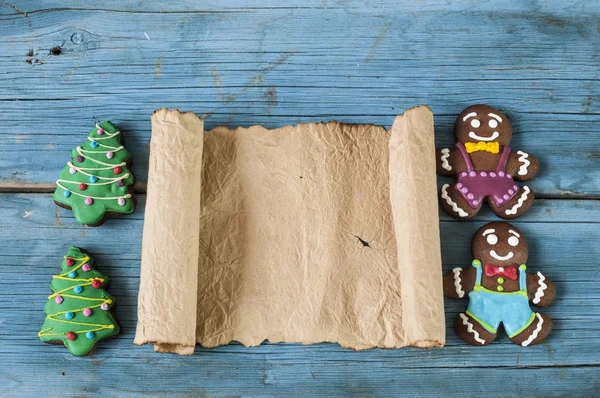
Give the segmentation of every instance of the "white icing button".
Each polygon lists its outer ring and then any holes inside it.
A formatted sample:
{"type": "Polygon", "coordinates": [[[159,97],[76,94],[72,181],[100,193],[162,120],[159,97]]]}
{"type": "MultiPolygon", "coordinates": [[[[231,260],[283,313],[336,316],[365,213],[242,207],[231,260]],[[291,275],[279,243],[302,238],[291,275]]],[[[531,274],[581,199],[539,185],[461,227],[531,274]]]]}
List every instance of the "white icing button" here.
{"type": "Polygon", "coordinates": [[[504,267],[499,267],[499,272],[504,272],[504,267]]]}

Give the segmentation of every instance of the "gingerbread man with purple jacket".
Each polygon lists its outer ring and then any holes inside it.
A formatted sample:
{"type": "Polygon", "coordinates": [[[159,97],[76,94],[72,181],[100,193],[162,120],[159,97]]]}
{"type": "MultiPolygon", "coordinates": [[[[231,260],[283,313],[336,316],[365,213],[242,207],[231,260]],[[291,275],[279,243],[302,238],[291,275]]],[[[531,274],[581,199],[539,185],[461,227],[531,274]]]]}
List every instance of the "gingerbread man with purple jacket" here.
{"type": "Polygon", "coordinates": [[[485,199],[492,210],[498,217],[506,219],[518,218],[530,208],[534,200],[534,192],[526,185],[519,187],[514,181],[528,181],[537,175],[539,165],[537,159],[531,154],[519,150],[514,153],[509,144],[512,137],[512,127],[507,117],[496,109],[487,105],[472,105],[463,110],[456,120],[454,129],[457,142],[455,149],[443,148],[436,152],[438,174],[446,176],[457,176],[457,184],[443,184],[440,194],[442,208],[448,215],[460,219],[468,219],[474,217],[480,210],[485,199]]]}

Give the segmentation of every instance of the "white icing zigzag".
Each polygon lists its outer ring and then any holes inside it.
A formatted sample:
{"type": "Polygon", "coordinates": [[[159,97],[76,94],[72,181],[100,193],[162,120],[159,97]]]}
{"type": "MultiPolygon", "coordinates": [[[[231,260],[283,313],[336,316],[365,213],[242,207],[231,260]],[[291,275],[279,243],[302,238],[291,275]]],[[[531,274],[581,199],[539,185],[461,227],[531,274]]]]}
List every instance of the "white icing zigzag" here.
{"type": "Polygon", "coordinates": [[[517,211],[523,204],[527,199],[530,189],[526,186],[523,187],[524,191],[518,201],[511,209],[508,209],[504,212],[508,215],[513,215],[517,213],[517,211]]]}
{"type": "Polygon", "coordinates": [[[445,148],[441,150],[442,156],[441,155],[442,166],[445,170],[450,171],[452,170],[452,168],[449,164],[448,159],[450,155],[450,150],[447,148],[445,148]]]}
{"type": "Polygon", "coordinates": [[[479,333],[475,330],[474,329],[472,324],[468,321],[468,317],[465,314],[461,313],[459,314],[462,320],[463,326],[467,326],[467,330],[468,332],[473,334],[476,341],[483,345],[484,343],[485,345],[485,340],[481,338],[480,337],[479,333]]]}
{"type": "Polygon", "coordinates": [[[441,197],[447,202],[447,204],[451,206],[453,211],[457,213],[460,217],[466,217],[469,215],[465,211],[458,207],[457,203],[456,203],[449,197],[447,193],[447,189],[449,186],[449,184],[444,184],[441,189],[442,193],[441,197]]]}
{"type": "Polygon", "coordinates": [[[530,156],[526,153],[522,151],[518,151],[517,154],[521,155],[518,159],[518,161],[522,163],[522,164],[519,169],[518,174],[523,176],[527,174],[527,170],[530,165],[530,161],[526,159],[530,156]]]}
{"type": "Polygon", "coordinates": [[[463,268],[457,267],[453,269],[454,279],[454,284],[456,292],[459,298],[463,298],[465,293],[462,288],[460,274],[463,268]]]}
{"type": "Polygon", "coordinates": [[[537,337],[542,328],[543,323],[543,319],[539,313],[536,313],[536,316],[539,321],[539,322],[536,328],[530,337],[522,343],[522,346],[526,347],[527,346],[537,337]]]}
{"type": "Polygon", "coordinates": [[[547,286],[544,282],[545,278],[541,272],[537,272],[539,279],[538,284],[539,282],[539,286],[536,292],[534,299],[532,300],[534,304],[538,304],[543,296],[544,296],[544,291],[547,287],[547,286]]]}

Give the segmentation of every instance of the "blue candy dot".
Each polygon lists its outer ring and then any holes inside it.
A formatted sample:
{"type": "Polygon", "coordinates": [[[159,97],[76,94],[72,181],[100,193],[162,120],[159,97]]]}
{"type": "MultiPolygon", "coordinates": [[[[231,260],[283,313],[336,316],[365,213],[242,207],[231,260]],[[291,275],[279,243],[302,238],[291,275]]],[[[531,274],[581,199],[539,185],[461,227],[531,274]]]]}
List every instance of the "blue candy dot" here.
{"type": "Polygon", "coordinates": [[[94,141],[93,140],[90,144],[91,149],[92,148],[96,148],[98,145],[98,143],[94,141]]]}
{"type": "Polygon", "coordinates": [[[91,331],[90,331],[85,334],[88,339],[93,339],[95,337],[95,333],[91,331]]]}
{"type": "Polygon", "coordinates": [[[70,318],[71,320],[74,316],[73,312],[69,312],[71,311],[67,312],[64,314],[66,319],[70,320],[70,318]]]}
{"type": "Polygon", "coordinates": [[[81,293],[83,289],[81,286],[75,286],[73,290],[76,293],[81,293]]]}
{"type": "Polygon", "coordinates": [[[90,176],[89,180],[90,180],[91,183],[94,183],[98,181],[98,178],[95,176],[90,176]]]}
{"type": "Polygon", "coordinates": [[[68,277],[70,278],[74,278],[76,277],[76,273],[73,271],[72,271],[68,273],[68,277]]]}
{"type": "Polygon", "coordinates": [[[65,190],[64,193],[64,197],[67,198],[71,195],[71,192],[69,190],[65,190]]]}

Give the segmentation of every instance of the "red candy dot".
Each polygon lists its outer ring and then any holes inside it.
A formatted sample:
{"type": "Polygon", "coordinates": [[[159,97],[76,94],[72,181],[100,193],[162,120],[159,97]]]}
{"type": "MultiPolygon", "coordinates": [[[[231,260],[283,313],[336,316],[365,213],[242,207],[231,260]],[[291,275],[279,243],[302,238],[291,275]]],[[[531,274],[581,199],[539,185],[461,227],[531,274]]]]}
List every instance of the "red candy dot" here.
{"type": "Polygon", "coordinates": [[[82,192],[83,191],[87,189],[87,184],[83,183],[82,182],[79,186],[79,188],[82,192]]]}
{"type": "Polygon", "coordinates": [[[76,334],[74,332],[70,331],[66,333],[66,336],[68,340],[73,341],[76,339],[76,334]]]}
{"type": "Polygon", "coordinates": [[[71,267],[75,264],[75,260],[71,258],[67,258],[66,261],[66,265],[70,267],[71,267]]]}
{"type": "Polygon", "coordinates": [[[118,167],[114,167],[113,170],[115,174],[120,174],[122,172],[122,168],[117,166],[118,167]]]}
{"type": "Polygon", "coordinates": [[[102,282],[98,279],[94,279],[92,282],[92,287],[97,289],[101,287],[102,286],[102,282]]]}

